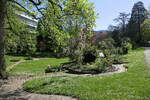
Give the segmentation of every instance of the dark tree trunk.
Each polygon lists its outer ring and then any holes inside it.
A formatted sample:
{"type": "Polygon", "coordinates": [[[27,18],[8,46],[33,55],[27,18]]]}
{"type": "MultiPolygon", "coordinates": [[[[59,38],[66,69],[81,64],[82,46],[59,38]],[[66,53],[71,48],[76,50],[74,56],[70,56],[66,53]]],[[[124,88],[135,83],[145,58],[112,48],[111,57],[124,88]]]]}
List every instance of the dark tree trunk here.
{"type": "Polygon", "coordinates": [[[4,29],[5,23],[6,9],[6,4],[7,0],[0,0],[0,78],[4,78],[6,74],[5,69],[6,69],[5,60],[5,56],[4,58],[5,54],[5,27],[4,29]]]}

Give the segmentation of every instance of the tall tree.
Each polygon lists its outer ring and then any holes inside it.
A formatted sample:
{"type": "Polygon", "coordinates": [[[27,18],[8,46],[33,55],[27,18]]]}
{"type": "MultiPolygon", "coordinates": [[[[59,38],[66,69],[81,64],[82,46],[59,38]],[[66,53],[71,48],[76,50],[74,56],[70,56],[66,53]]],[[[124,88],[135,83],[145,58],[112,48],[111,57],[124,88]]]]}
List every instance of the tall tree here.
{"type": "Polygon", "coordinates": [[[132,12],[130,20],[128,26],[128,32],[127,36],[130,37],[132,41],[138,44],[140,44],[141,40],[141,25],[147,17],[147,11],[144,6],[143,2],[139,1],[140,2],[135,3],[132,9],[132,12]]]}
{"type": "Polygon", "coordinates": [[[5,54],[5,41],[4,43],[5,39],[5,29],[4,25],[5,27],[5,22],[6,10],[7,6],[6,8],[7,1],[5,0],[0,0],[0,78],[3,78],[5,75],[5,67],[6,69],[5,60],[5,56],[4,58],[5,54]]]}
{"type": "MultiPolygon", "coordinates": [[[[59,51],[58,50],[57,48],[61,48],[65,46],[68,42],[69,36],[71,39],[69,40],[74,40],[75,38],[77,41],[77,38],[81,32],[83,28],[87,28],[88,30],[92,30],[92,29],[95,24],[96,13],[95,13],[94,9],[94,5],[87,0],[73,0],[65,1],[67,0],[62,0],[56,3],[61,4],[62,4],[63,8],[61,10],[59,7],[55,7],[55,15],[51,5],[48,5],[48,8],[44,14],[45,14],[39,24],[38,31],[39,29],[39,33],[42,37],[42,38],[44,37],[45,44],[47,44],[47,47],[53,51],[55,50],[59,51]],[[44,17],[45,16],[47,17],[44,17]],[[43,23],[45,24],[42,24],[43,23]]],[[[73,47],[73,44],[70,44],[71,42],[69,41],[69,44],[72,45],[73,47]]],[[[73,42],[74,44],[76,43],[74,42],[73,42]]],[[[75,47],[77,47],[76,45],[75,47]]]]}
{"type": "MultiPolygon", "coordinates": [[[[31,10],[33,10],[37,9],[38,13],[39,11],[42,16],[42,12],[44,8],[45,10],[45,8],[43,5],[41,8],[42,1],[48,1],[50,4],[60,6],[58,7],[62,8],[61,6],[56,4],[57,3],[52,0],[0,0],[0,78],[6,77],[5,76],[5,71],[6,67],[5,62],[5,56],[4,58],[5,54],[5,22],[6,16],[7,2],[10,2],[15,4],[20,8],[21,8],[25,11],[31,14],[30,12],[27,8],[28,5],[30,5],[34,6],[34,9],[31,10]],[[27,3],[25,4],[20,2],[23,2],[22,1],[27,3]]],[[[32,15],[33,17],[37,17],[33,14],[32,15]]],[[[55,10],[54,6],[53,9],[54,10],[55,10]]]]}
{"type": "MultiPolygon", "coordinates": [[[[5,33],[5,29],[4,27],[6,11],[7,5],[6,7],[7,2],[10,2],[16,4],[18,8],[22,8],[21,9],[29,14],[30,14],[35,18],[37,18],[36,13],[32,13],[29,11],[31,10],[32,11],[38,11],[38,18],[40,18],[45,15],[44,14],[45,10],[47,10],[47,2],[53,7],[49,10],[53,10],[54,16],[57,17],[61,17],[56,15],[58,14],[56,14],[58,8],[63,12],[64,5],[63,7],[62,3],[58,3],[59,1],[63,1],[61,0],[0,0],[0,77],[3,77],[5,72],[5,61],[4,56],[5,54],[4,50],[5,52],[5,42],[4,44],[5,38],[4,39],[5,33]],[[28,8],[31,8],[30,10],[28,8]]],[[[78,7],[82,8],[82,6],[84,6],[82,3],[80,3],[77,8],[71,9],[73,10],[78,8],[78,7]]],[[[77,2],[72,5],[79,3],[78,2],[79,0],[70,0],[73,2],[77,2]]],[[[88,21],[92,21],[93,22],[92,20],[96,20],[91,18],[91,20],[87,20],[84,22],[88,23],[88,21]]],[[[80,0],[80,2],[85,2],[89,0],[87,0],[80,0]]],[[[89,9],[87,6],[88,5],[85,5],[84,9],[89,9]]],[[[85,24],[88,25],[90,27],[93,23],[91,24],[85,24]]],[[[87,15],[88,13],[89,15],[88,10],[86,10],[87,15]]],[[[85,10],[80,10],[82,11],[81,13],[85,11],[85,10]]],[[[86,17],[86,15],[83,16],[86,17]]],[[[93,12],[90,14],[91,15],[93,12]]],[[[70,3],[71,5],[71,2],[70,3]]]]}
{"type": "Polygon", "coordinates": [[[120,29],[121,29],[121,33],[124,34],[126,30],[126,25],[129,19],[129,15],[131,15],[124,12],[121,12],[118,17],[119,18],[115,18],[114,21],[118,23],[119,23],[120,29]]]}

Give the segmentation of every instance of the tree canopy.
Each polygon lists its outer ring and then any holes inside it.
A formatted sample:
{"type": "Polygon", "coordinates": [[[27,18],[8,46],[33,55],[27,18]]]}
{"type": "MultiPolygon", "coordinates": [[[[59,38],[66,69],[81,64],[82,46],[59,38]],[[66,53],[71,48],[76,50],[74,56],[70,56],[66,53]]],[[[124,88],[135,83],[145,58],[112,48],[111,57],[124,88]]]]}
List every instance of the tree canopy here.
{"type": "Polygon", "coordinates": [[[72,37],[76,36],[80,34],[83,28],[86,28],[92,30],[92,29],[95,24],[96,13],[95,13],[94,9],[94,5],[87,0],[72,0],[68,1],[64,0],[59,0],[57,3],[64,7],[60,9],[61,8],[57,6],[53,6],[55,7],[55,10],[50,10],[54,7],[50,4],[48,5],[47,9],[44,13],[44,15],[39,23],[38,27],[39,35],[43,36],[41,37],[47,40],[47,47],[53,51],[57,51],[63,47],[67,44],[67,40],[72,37]]]}

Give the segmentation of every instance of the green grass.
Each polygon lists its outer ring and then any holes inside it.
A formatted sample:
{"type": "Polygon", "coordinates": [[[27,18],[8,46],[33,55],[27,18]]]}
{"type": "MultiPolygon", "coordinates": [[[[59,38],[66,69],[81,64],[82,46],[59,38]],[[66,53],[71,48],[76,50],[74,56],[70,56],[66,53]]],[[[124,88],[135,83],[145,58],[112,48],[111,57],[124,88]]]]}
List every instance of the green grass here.
{"type": "Polygon", "coordinates": [[[22,73],[20,72],[27,73],[40,74],[44,73],[46,68],[47,68],[49,64],[53,67],[54,66],[58,66],[62,63],[66,62],[69,60],[66,58],[62,58],[56,59],[58,58],[40,58],[39,60],[31,61],[33,60],[29,61],[31,60],[28,61],[28,60],[22,63],[17,65],[17,66],[12,69],[11,73],[18,73],[16,72],[22,73]]]}
{"type": "Polygon", "coordinates": [[[126,60],[129,62],[128,67],[129,67],[128,71],[123,73],[117,74],[110,76],[105,76],[85,77],[68,77],[68,76],[45,78],[31,80],[27,82],[23,85],[24,90],[31,92],[45,94],[54,94],[67,95],[75,97],[79,99],[80,100],[150,100],[150,78],[148,78],[146,68],[147,70],[146,62],[145,64],[144,58],[143,49],[139,49],[133,51],[128,54],[126,60]]]}
{"type": "Polygon", "coordinates": [[[18,61],[26,58],[27,57],[19,56],[6,55],[5,57],[6,59],[6,66],[8,67],[16,63],[17,62],[11,61],[14,60],[18,60],[18,61]]]}

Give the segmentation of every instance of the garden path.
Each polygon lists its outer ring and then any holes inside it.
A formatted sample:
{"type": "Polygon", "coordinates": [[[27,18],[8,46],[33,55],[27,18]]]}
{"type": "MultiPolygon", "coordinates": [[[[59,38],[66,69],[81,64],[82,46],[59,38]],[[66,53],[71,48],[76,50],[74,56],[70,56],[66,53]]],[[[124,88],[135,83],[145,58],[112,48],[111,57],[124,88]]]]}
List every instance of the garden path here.
{"type": "Polygon", "coordinates": [[[150,47],[145,47],[145,53],[144,51],[145,57],[146,62],[150,68],[150,47]]]}

